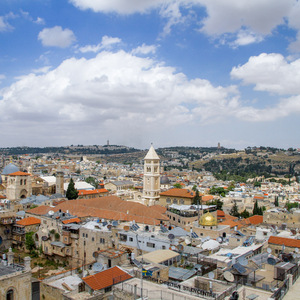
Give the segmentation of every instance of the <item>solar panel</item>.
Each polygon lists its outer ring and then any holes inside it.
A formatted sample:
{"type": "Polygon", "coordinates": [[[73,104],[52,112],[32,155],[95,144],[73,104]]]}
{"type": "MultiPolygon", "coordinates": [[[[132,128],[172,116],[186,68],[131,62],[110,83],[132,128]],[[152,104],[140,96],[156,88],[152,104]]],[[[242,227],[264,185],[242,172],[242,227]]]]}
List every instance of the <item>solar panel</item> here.
{"type": "Polygon", "coordinates": [[[132,230],[137,231],[140,227],[136,224],[132,224],[131,227],[132,230]]]}
{"type": "Polygon", "coordinates": [[[142,266],[142,264],[138,261],[135,259],[133,259],[132,262],[139,268],[143,267],[142,266]]]}
{"type": "Polygon", "coordinates": [[[237,263],[235,263],[234,265],[233,263],[233,268],[241,274],[245,273],[246,271],[246,270],[241,264],[237,263]]]}
{"type": "Polygon", "coordinates": [[[199,238],[199,236],[194,232],[191,233],[192,238],[199,238]]]}
{"type": "Polygon", "coordinates": [[[109,223],[105,221],[101,223],[103,224],[101,225],[105,226],[109,223]]]}
{"type": "Polygon", "coordinates": [[[168,232],[167,228],[163,226],[160,227],[162,228],[160,228],[163,233],[164,233],[168,232]]]}

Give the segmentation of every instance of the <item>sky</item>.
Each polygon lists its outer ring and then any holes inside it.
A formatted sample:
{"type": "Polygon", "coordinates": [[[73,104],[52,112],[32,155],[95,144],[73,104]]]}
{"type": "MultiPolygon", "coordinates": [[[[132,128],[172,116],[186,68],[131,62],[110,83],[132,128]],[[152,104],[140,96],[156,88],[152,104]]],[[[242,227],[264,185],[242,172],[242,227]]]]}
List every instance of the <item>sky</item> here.
{"type": "Polygon", "coordinates": [[[293,0],[94,0],[0,0],[0,147],[32,146],[102,145],[108,143],[146,149],[153,143],[154,147],[187,146],[215,146],[219,143],[224,147],[240,149],[250,146],[267,146],[283,148],[299,148],[300,104],[300,2],[293,0]]]}

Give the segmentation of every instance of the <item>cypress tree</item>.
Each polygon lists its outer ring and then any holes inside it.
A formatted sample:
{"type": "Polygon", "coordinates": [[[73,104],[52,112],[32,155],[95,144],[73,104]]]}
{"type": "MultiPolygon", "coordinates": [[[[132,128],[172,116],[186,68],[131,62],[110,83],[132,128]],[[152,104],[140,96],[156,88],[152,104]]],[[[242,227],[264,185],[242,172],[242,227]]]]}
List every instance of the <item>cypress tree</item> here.
{"type": "Polygon", "coordinates": [[[68,186],[66,194],[67,199],[70,200],[77,199],[78,197],[78,192],[75,188],[75,185],[73,180],[71,177],[71,179],[68,186]]]}

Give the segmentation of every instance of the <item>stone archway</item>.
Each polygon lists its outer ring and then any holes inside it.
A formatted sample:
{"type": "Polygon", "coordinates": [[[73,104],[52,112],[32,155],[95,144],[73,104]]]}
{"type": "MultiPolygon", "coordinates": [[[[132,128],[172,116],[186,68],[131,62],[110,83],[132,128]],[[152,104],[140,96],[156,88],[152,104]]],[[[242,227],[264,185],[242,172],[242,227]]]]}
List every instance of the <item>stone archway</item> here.
{"type": "Polygon", "coordinates": [[[28,195],[27,190],[23,189],[24,190],[21,190],[19,198],[23,199],[26,198],[27,198],[27,193],[28,195]]]}

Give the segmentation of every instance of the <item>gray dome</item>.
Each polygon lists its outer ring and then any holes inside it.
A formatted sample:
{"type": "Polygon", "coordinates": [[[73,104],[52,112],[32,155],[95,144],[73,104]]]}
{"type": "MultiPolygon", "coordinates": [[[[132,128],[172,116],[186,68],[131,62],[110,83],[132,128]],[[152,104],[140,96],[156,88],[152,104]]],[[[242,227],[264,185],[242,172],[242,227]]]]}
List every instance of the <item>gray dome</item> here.
{"type": "Polygon", "coordinates": [[[160,184],[170,184],[170,182],[167,176],[168,175],[163,175],[160,179],[160,184]]]}
{"type": "Polygon", "coordinates": [[[2,172],[2,175],[7,175],[12,173],[20,171],[19,170],[19,168],[15,165],[11,163],[6,166],[5,167],[2,172]]]}

